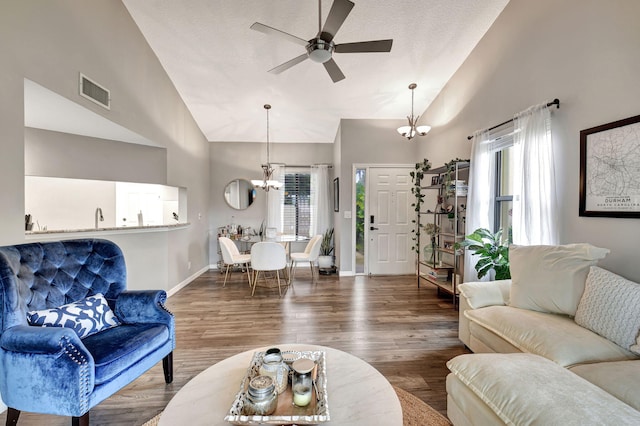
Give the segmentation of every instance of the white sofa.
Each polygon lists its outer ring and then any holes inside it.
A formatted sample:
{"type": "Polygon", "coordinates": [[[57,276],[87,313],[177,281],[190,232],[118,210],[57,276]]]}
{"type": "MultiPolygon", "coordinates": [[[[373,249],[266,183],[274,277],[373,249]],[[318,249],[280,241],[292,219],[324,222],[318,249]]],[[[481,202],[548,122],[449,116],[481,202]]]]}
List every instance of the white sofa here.
{"type": "Polygon", "coordinates": [[[537,246],[525,248],[510,247],[512,280],[489,282],[466,283],[460,286],[460,308],[459,338],[474,354],[458,356],[447,363],[451,373],[447,378],[448,414],[454,425],[477,425],[518,424],[563,425],[640,424],[640,285],[593,265],[606,254],[589,245],[570,245],[553,247],[537,246]]]}

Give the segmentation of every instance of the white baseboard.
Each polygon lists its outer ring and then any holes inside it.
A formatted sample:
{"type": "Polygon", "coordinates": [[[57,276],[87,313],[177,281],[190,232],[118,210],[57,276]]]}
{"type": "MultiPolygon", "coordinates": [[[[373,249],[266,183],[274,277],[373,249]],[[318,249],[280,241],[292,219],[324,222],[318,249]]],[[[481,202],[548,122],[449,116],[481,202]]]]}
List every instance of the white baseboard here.
{"type": "Polygon", "coordinates": [[[339,270],[338,273],[339,276],[346,276],[344,277],[351,276],[355,276],[355,273],[353,271],[349,271],[339,270]]]}
{"type": "Polygon", "coordinates": [[[169,297],[176,293],[180,290],[185,287],[205,272],[212,269],[210,265],[204,267],[187,278],[178,284],[167,291],[167,294],[169,297]]]}

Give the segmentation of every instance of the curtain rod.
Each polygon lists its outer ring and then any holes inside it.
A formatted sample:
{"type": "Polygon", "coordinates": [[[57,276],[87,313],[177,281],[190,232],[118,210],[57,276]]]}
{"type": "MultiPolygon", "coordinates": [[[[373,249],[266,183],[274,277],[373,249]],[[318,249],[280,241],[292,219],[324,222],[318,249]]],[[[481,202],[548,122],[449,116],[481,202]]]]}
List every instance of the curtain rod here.
{"type": "Polygon", "coordinates": [[[277,164],[281,165],[285,167],[294,168],[310,168],[313,166],[318,166],[325,165],[329,168],[331,168],[334,166],[331,164],[325,163],[321,163],[309,165],[292,165],[281,163],[271,163],[273,164],[277,164]]]}
{"type": "MultiPolygon", "coordinates": [[[[492,127],[486,129],[483,131],[490,131],[500,127],[514,121],[514,118],[512,118],[492,127]]],[[[556,105],[558,110],[559,109],[560,103],[559,99],[557,98],[556,98],[552,101],[547,103],[545,107],[551,107],[552,105],[556,105]]],[[[468,138],[466,139],[470,140],[474,138],[474,137],[475,136],[471,135],[466,137],[468,138]]]]}

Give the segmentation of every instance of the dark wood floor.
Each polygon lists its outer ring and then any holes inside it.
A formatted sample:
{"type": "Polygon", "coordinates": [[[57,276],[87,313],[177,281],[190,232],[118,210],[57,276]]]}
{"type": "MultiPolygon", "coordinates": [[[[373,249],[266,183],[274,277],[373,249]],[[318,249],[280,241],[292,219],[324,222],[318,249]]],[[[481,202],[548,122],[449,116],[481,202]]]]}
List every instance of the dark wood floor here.
{"type": "MultiPolygon", "coordinates": [[[[168,386],[164,383],[161,362],[129,386],[91,410],[91,425],[140,425],[162,411],[172,397],[193,377],[211,365],[237,353],[258,347],[288,343],[307,343],[328,346],[348,352],[368,362],[381,372],[392,384],[414,394],[444,414],[446,410],[445,376],[448,372],[445,363],[455,355],[468,352],[457,338],[457,312],[453,309],[450,298],[438,296],[435,288],[427,284],[417,288],[414,276],[370,277],[353,277],[321,276],[316,284],[312,284],[308,271],[301,269],[296,274],[295,285],[280,299],[276,289],[258,287],[252,299],[245,275],[235,273],[226,287],[222,288],[222,275],[215,271],[209,271],[168,299],[168,307],[176,315],[177,347],[174,353],[174,382],[168,386]]],[[[23,413],[18,425],[71,425],[71,419],[23,413]]]]}

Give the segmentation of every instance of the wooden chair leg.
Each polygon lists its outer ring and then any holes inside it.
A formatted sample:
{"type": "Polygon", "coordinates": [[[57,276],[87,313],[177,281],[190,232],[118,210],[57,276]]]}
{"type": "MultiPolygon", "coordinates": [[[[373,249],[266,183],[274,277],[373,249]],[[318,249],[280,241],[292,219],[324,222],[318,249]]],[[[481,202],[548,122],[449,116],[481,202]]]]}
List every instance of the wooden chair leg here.
{"type": "Polygon", "coordinates": [[[173,379],[173,354],[172,352],[163,358],[163,369],[164,373],[165,381],[168,384],[172,383],[173,379]]]}
{"type": "Polygon", "coordinates": [[[230,266],[231,265],[227,264],[226,267],[225,277],[223,285],[224,288],[226,285],[228,275],[230,266]]]}
{"type": "Polygon", "coordinates": [[[277,282],[278,284],[279,296],[281,297],[282,295],[280,283],[280,280],[279,271],[276,271],[277,282]]]}
{"type": "Polygon", "coordinates": [[[248,262],[246,265],[245,263],[246,270],[247,268],[247,273],[249,286],[251,289],[251,281],[250,268],[248,262]]]}
{"type": "Polygon", "coordinates": [[[295,275],[296,267],[297,263],[294,261],[292,261],[290,277],[289,279],[292,283],[295,275]]]}
{"type": "Polygon", "coordinates": [[[80,417],[72,417],[72,426],[89,426],[89,412],[86,413],[80,417]]]}
{"type": "Polygon", "coordinates": [[[253,298],[253,294],[254,295],[257,283],[259,274],[259,271],[254,271],[253,283],[252,287],[252,291],[251,295],[253,298]]]}
{"type": "Polygon", "coordinates": [[[20,411],[10,407],[8,407],[7,412],[6,422],[6,426],[12,426],[17,424],[19,416],[20,416],[20,411]]]}

